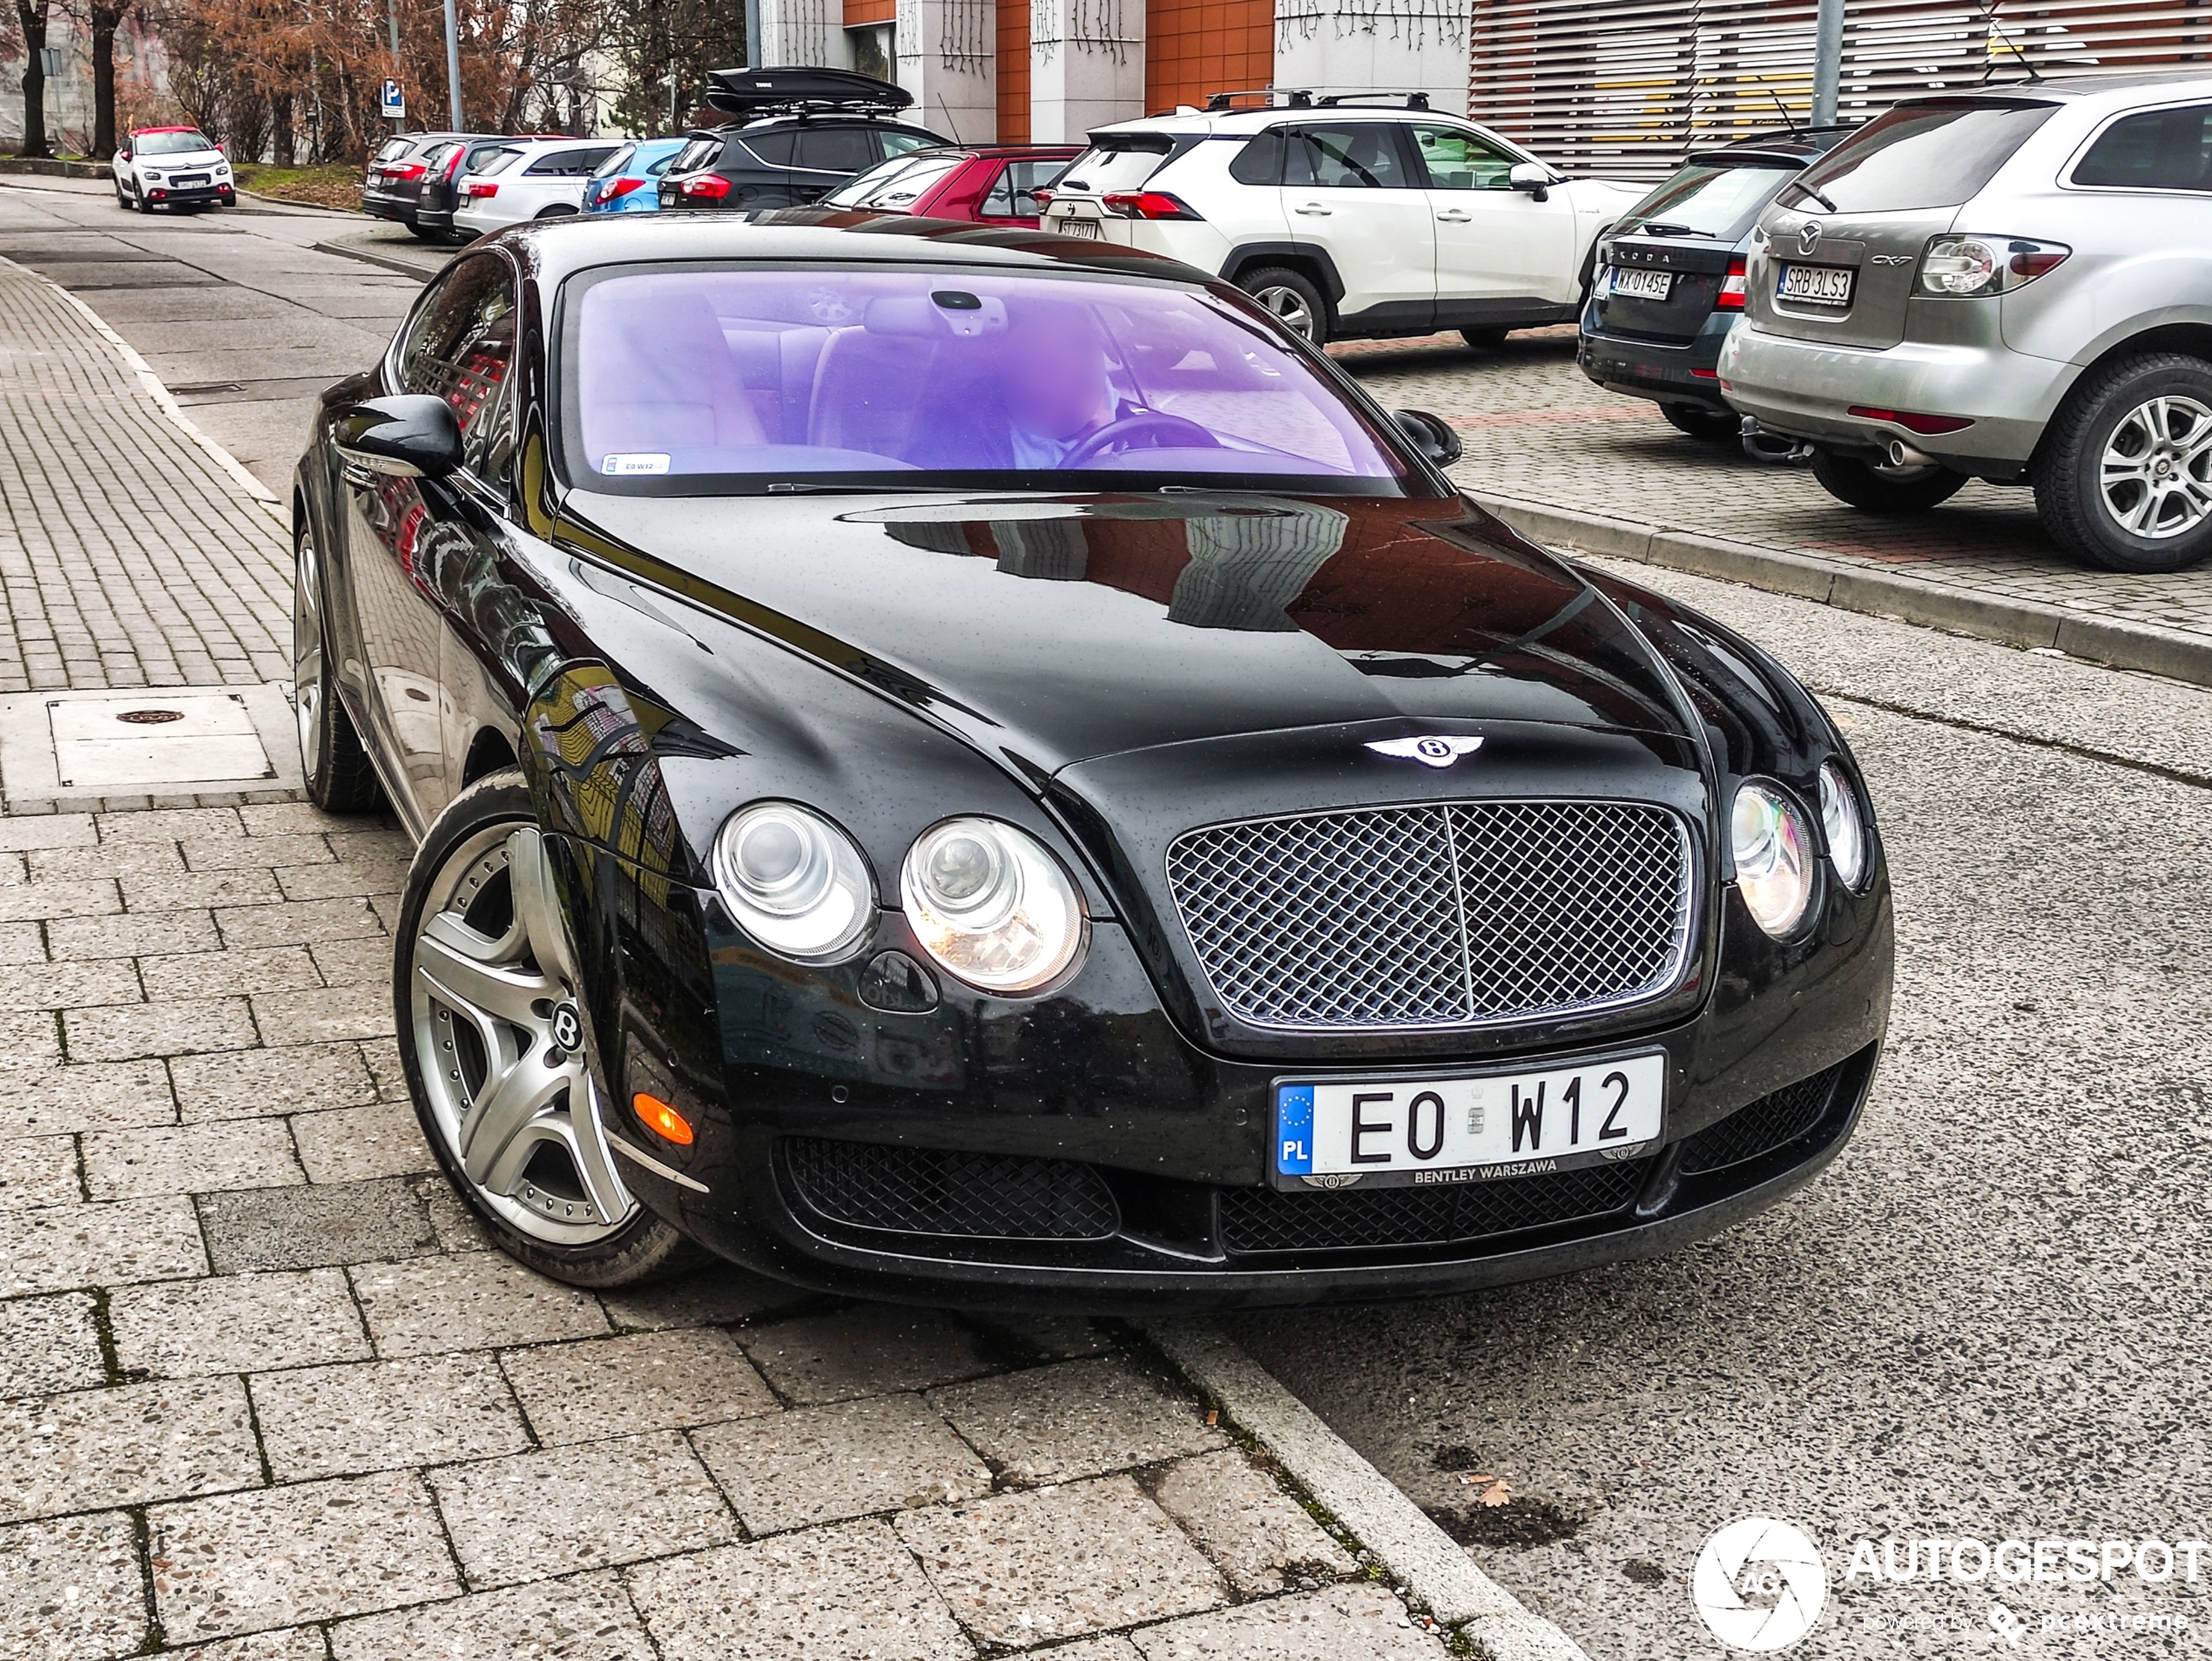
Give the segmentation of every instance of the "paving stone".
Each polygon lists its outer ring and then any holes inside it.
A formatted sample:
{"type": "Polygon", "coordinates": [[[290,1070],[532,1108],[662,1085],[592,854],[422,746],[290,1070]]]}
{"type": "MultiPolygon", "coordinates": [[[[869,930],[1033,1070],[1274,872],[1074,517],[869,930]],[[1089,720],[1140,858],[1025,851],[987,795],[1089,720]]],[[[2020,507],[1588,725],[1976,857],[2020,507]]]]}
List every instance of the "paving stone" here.
{"type": "Polygon", "coordinates": [[[1150,1486],[1157,1503],[1187,1529],[1242,1596],[1279,1594],[1303,1576],[1327,1579],[1353,1572],[1356,1566],[1349,1554],[1278,1484],[1232,1448],[1169,1465],[1150,1486]]]}
{"type": "Polygon", "coordinates": [[[0,1140],[0,1212],[75,1203],[84,1198],[78,1180],[75,1138],[64,1136],[0,1140]]]}
{"type": "Polygon", "coordinates": [[[1081,1317],[1022,1314],[986,1314],[971,1312],[968,1317],[1014,1347],[1051,1360],[1065,1360],[1113,1354],[1116,1348],[1114,1340],[1092,1322],[1081,1317]]]}
{"type": "Polygon", "coordinates": [[[603,1311],[589,1293],[537,1275],[497,1253],[486,1252],[415,1259],[405,1262],[361,1266],[351,1273],[379,1354],[385,1356],[437,1353],[599,1335],[608,1329],[603,1311]]]}
{"type": "Polygon", "coordinates": [[[651,1643],[617,1576],[602,1571],[339,1623],[331,1629],[332,1648],[338,1661],[656,1661],[651,1643]]]}
{"type": "Polygon", "coordinates": [[[1411,1625],[1405,1607],[1384,1590],[1362,1582],[1300,1596],[1257,1603],[1142,1630],[1130,1636],[1145,1661],[1442,1661],[1449,1652],[1442,1638],[1411,1625]]]}
{"type": "Polygon", "coordinates": [[[439,1249],[439,1242],[420,1198],[409,1185],[395,1178],[363,1183],[228,1192],[202,1196],[197,1202],[212,1266],[219,1275],[256,1270],[304,1268],[401,1259],[439,1249]]]}
{"type": "Polygon", "coordinates": [[[404,888],[408,873],[406,861],[385,861],[316,864],[280,868],[274,874],[285,900],[301,901],[400,892],[404,888]]]}
{"type": "Polygon", "coordinates": [[[737,1521],[680,1434],[658,1433],[529,1453],[433,1471],[429,1477],[454,1547],[473,1588],[487,1588],[719,1544],[737,1536],[737,1521]]]}
{"type": "Polygon", "coordinates": [[[665,1661],[968,1661],[974,1652],[943,1601],[885,1523],[869,1520],[649,1564],[630,1572],[632,1595],[665,1661]]]}
{"type": "Polygon", "coordinates": [[[102,960],[70,963],[42,963],[0,968],[0,1011],[62,1009],[89,1005],[125,1003],[143,996],[138,969],[130,959],[102,960]]]}
{"type": "Polygon", "coordinates": [[[171,1064],[182,1118],[187,1121],[226,1119],[354,1106],[377,1100],[379,1095],[357,1045],[341,1043],[321,1046],[266,1048],[234,1056],[180,1058],[171,1064]]]}
{"type": "Polygon", "coordinates": [[[0,817],[0,848],[13,850],[92,846],[97,839],[91,815],[84,814],[58,814],[44,815],[0,817]]]}
{"type": "Polygon", "coordinates": [[[144,841],[185,842],[201,838],[236,838],[244,834],[236,808],[223,807],[106,813],[98,815],[96,822],[102,841],[144,841]]]}
{"type": "Polygon", "coordinates": [[[261,1273],[117,1288],[111,1293],[110,1315],[118,1364],[127,1372],[175,1378],[252,1371],[368,1359],[370,1347],[342,1272],[334,1267],[313,1271],[261,1273]]]}
{"type": "Polygon", "coordinates": [[[186,864],[192,870],[207,872],[228,869],[258,868],[273,871],[276,868],[334,862],[334,858],[322,837],[311,835],[252,837],[242,841],[222,839],[186,841],[180,846],[186,864]]]}
{"type": "Polygon", "coordinates": [[[289,902],[222,910],[215,914],[226,947],[250,947],[298,943],[382,934],[385,927],[371,907],[360,900],[341,899],[304,902],[289,902]]]}
{"type": "Polygon", "coordinates": [[[88,1293],[0,1300],[0,1399],[20,1395],[54,1394],[95,1387],[104,1382],[105,1375],[98,1339],[93,1322],[94,1303],[88,1293]]]}
{"type": "Polygon", "coordinates": [[[158,1060],[118,1063],[70,1065],[27,1076],[0,1077],[0,1138],[170,1124],[178,1117],[167,1072],[158,1060]]]}
{"type": "Polygon", "coordinates": [[[428,1495],[411,1472],[309,1483],[158,1507],[149,1514],[156,1602],[166,1634],[172,1644],[408,1605],[454,1595],[461,1590],[428,1495]]]}
{"type": "Polygon", "coordinates": [[[388,936],[380,935],[316,942],[309,949],[324,981],[331,986],[374,984],[384,988],[388,1000],[395,973],[393,942],[388,936]]]}
{"type": "Polygon", "coordinates": [[[29,881],[79,881],[85,878],[152,873],[182,873],[185,868],[182,857],[174,843],[153,841],[115,843],[33,850],[25,854],[29,881]]]}
{"type": "Polygon", "coordinates": [[[491,1240],[480,1219],[442,1175],[418,1179],[412,1187],[427,1211],[440,1249],[450,1253],[478,1252],[490,1248],[491,1240]]]}
{"type": "Polygon", "coordinates": [[[1133,1643],[1125,1636],[1110,1635],[1055,1647],[1044,1652],[1051,1661],[1143,1661],[1133,1643]]]}
{"type": "Polygon", "coordinates": [[[226,1377],[190,1381],[163,1381],[0,1402],[0,1521],[138,1503],[260,1485],[262,1477],[242,1380],[226,1377]]]}
{"type": "Polygon", "coordinates": [[[320,1628],[297,1627],[256,1633],[162,1652],[163,1661],[327,1661],[327,1651],[320,1628]]]}
{"type": "Polygon", "coordinates": [[[360,1047],[362,1058],[374,1078],[379,1097],[389,1100],[408,1100],[409,1094],[403,1063],[395,1038],[387,1037],[363,1042],[360,1047]]]}
{"type": "Polygon", "coordinates": [[[273,874],[266,869],[250,868],[168,873],[127,874],[121,878],[122,895],[131,912],[139,914],[278,903],[285,897],[273,874]]]}
{"type": "Polygon", "coordinates": [[[67,1010],[62,1016],[64,1039],[71,1060],[85,1062],[116,1061],[251,1048],[260,1042],[247,998],[219,996],[186,1002],[148,1003],[67,1010]]]}
{"type": "Polygon", "coordinates": [[[380,1103],[362,1107],[298,1115],[292,1121],[293,1134],[311,1183],[358,1182],[387,1176],[409,1175],[437,1169],[411,1104],[380,1103]]]}
{"type": "Polygon", "coordinates": [[[122,901],[113,879],[101,878],[68,881],[30,882],[0,884],[0,922],[16,922],[71,917],[110,915],[122,910],[122,901]]]}
{"type": "Polygon", "coordinates": [[[151,957],[140,961],[147,996],[155,1002],[318,988],[323,982],[305,948],[291,948],[151,957]]]}
{"type": "Polygon", "coordinates": [[[879,1512],[981,1496],[991,1490],[991,1473],[919,1395],[903,1394],[848,1401],[713,1426],[694,1432],[692,1442],[753,1535],[779,1532],[879,1512]]]}
{"type": "Polygon", "coordinates": [[[976,1333],[941,1313],[886,1305],[870,1305],[837,1314],[790,1320],[745,1333],[740,1338],[755,1364],[784,1397],[803,1405],[920,1388],[990,1371],[996,1365],[976,1333]]]}
{"type": "Polygon", "coordinates": [[[1039,1492],[1010,1493],[964,1506],[934,1508],[901,1516],[894,1525],[967,1629],[988,1643],[1019,1648],[1205,1610],[1226,1601],[1227,1591],[1217,1574],[1171,1520],[1123,1475],[1039,1492]]]}
{"type": "Polygon", "coordinates": [[[404,866],[411,861],[415,848],[405,834],[395,828],[374,830],[333,829],[326,840],[338,860],[349,863],[374,863],[395,861],[404,866]]]}
{"type": "Polygon", "coordinates": [[[180,1195],[154,1198],[52,1207],[18,1213],[0,1213],[0,1289],[15,1295],[95,1286],[113,1286],[206,1273],[206,1259],[190,1201],[180,1195]]]}
{"type": "MultiPolygon", "coordinates": [[[[43,962],[49,955],[44,933],[38,923],[18,922],[0,926],[0,964],[14,965],[43,962]]],[[[102,953],[98,955],[116,955],[102,953]]]]}
{"type": "Polygon", "coordinates": [[[138,1652],[145,1638],[149,1615],[138,1557],[135,1529],[127,1515],[112,1512],[0,1528],[0,1653],[18,1661],[75,1661],[76,1658],[123,1657],[138,1652]]]}
{"type": "Polygon", "coordinates": [[[686,1326],[730,1324],[807,1301],[816,1295],[728,1264],[718,1264],[681,1279],[633,1290],[602,1293],[601,1300],[616,1327],[625,1330],[661,1330],[686,1326]]]}
{"type": "Polygon", "coordinates": [[[524,1451],[531,1443],[506,1381],[490,1354],[474,1354],[407,1359],[259,1374],[248,1381],[271,1469],[280,1482],[491,1457],[524,1451]]]}
{"type": "Polygon", "coordinates": [[[271,992],[256,996],[250,1000],[260,1032],[287,1041],[315,1043],[363,1039],[391,1035],[395,1027],[395,1013],[390,985],[377,982],[306,990],[271,992]]]}
{"type": "Polygon", "coordinates": [[[1193,1408],[1152,1378],[1116,1358],[1066,1362],[935,1391],[931,1402],[1005,1475],[1022,1482],[1061,1482],[1226,1446],[1224,1433],[1204,1425],[1193,1408]]]}
{"type": "Polygon", "coordinates": [[[286,801],[239,807],[239,819],[247,836],[260,838],[294,835],[318,835],[324,832],[345,830],[359,822],[354,818],[330,814],[307,801],[286,801]]]}
{"type": "Polygon", "coordinates": [[[500,1361],[540,1442],[549,1444],[577,1442],[615,1435],[709,1424],[752,1415],[779,1412],[779,1404],[729,1334],[711,1327],[587,1340],[506,1352],[500,1361]]]}
{"type": "Polygon", "coordinates": [[[83,1138],[87,1182],[95,1199],[266,1187],[305,1181],[287,1128],[280,1119],[246,1119],[156,1128],[130,1132],[101,1131],[83,1138]]]}
{"type": "Polygon", "coordinates": [[[115,917],[65,918],[46,924],[46,938],[52,957],[58,961],[111,958],[212,951],[222,945],[209,913],[203,911],[165,911],[115,917]]]}

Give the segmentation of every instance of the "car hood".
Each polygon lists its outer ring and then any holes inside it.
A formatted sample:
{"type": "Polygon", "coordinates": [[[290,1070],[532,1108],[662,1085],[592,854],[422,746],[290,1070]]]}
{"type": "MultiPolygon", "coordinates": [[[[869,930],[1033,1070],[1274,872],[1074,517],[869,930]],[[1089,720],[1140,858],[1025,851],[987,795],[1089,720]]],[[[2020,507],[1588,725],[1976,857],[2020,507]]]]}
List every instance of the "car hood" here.
{"type": "Polygon", "coordinates": [[[1675,684],[1646,640],[1577,572],[1461,499],[1302,498],[1244,494],[1069,497],[645,497],[576,491],[563,503],[558,542],[722,614],[940,721],[1036,781],[1084,760],[1160,746],[1321,726],[1465,731],[1486,722],[1665,735],[1696,743],[1675,684]]]}
{"type": "Polygon", "coordinates": [[[221,152],[211,149],[200,152],[164,153],[158,156],[141,155],[134,159],[134,165],[158,171],[203,168],[227,160],[221,152]]]}

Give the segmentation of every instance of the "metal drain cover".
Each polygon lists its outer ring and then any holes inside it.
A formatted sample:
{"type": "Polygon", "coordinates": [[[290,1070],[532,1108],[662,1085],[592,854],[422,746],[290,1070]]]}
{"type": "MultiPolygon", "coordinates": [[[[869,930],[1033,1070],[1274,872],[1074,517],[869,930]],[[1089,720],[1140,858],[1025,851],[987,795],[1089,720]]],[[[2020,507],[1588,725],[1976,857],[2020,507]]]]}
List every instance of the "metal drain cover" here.
{"type": "Polygon", "coordinates": [[[215,691],[168,695],[159,706],[149,705],[144,692],[105,698],[50,699],[47,705],[57,785],[65,789],[113,793],[218,781],[266,780],[277,776],[242,694],[215,691]]]}

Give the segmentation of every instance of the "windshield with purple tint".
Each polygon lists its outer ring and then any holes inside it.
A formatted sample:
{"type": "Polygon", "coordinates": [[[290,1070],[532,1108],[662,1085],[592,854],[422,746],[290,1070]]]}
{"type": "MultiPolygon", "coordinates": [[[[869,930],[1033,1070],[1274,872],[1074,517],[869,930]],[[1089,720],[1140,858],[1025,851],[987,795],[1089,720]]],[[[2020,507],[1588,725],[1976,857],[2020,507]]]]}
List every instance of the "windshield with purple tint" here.
{"type": "Polygon", "coordinates": [[[591,277],[567,307],[563,402],[566,470],[583,487],[645,494],[751,493],[776,488],[921,488],[980,484],[1065,490],[1237,486],[1243,482],[1361,495],[1399,495],[1407,472],[1363,414],[1271,329],[1201,291],[1161,283],[1036,276],[988,271],[872,268],[667,268],[591,277]]]}

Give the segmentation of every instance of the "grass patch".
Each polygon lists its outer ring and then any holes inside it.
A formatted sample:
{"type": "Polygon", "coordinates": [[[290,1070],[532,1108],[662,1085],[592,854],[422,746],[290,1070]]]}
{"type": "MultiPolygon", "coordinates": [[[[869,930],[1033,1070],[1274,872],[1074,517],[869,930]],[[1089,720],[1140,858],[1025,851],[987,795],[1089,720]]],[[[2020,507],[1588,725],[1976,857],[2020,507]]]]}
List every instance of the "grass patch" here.
{"type": "Polygon", "coordinates": [[[234,164],[234,172],[239,186],[262,195],[320,206],[359,210],[361,205],[362,169],[358,164],[334,162],[300,167],[286,167],[251,163],[234,164]]]}

